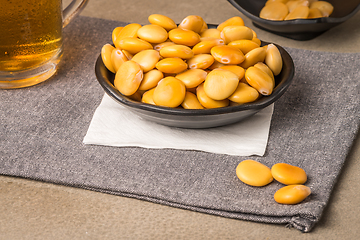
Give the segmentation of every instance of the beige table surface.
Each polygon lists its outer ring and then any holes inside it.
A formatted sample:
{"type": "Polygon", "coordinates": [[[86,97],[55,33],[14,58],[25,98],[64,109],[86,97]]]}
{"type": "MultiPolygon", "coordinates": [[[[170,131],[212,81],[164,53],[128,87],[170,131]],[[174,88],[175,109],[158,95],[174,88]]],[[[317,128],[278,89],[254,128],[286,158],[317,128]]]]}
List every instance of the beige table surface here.
{"type": "MultiPolygon", "coordinates": [[[[343,239],[359,239],[360,231],[360,137],[358,137],[348,158],[333,192],[328,206],[325,211],[321,220],[310,233],[302,233],[294,229],[288,229],[281,225],[265,224],[231,219],[179,209],[124,197],[120,197],[96,192],[11,177],[0,176],[0,240],[6,239],[316,239],[320,240],[343,239]]],[[[153,13],[159,13],[172,17],[177,23],[188,15],[201,15],[206,22],[216,24],[236,15],[243,17],[245,24],[256,31],[260,39],[277,43],[283,46],[323,51],[342,52],[360,52],[360,12],[345,23],[336,27],[317,38],[309,41],[301,42],[288,39],[268,33],[254,27],[248,19],[241,14],[227,1],[200,0],[165,1],[161,0],[91,0],[81,15],[127,22],[147,23],[147,16],[153,13]]],[[[65,0],[64,5],[70,1],[65,0]]]]}

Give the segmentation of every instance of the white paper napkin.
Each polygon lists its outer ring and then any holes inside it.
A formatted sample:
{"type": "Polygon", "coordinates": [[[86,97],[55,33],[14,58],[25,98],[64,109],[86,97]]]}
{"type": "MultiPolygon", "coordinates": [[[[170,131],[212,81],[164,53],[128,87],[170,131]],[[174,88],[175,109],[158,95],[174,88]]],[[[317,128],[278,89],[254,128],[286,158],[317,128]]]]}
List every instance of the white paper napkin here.
{"type": "Polygon", "coordinates": [[[267,144],[272,113],[273,113],[273,104],[247,119],[241,122],[221,127],[205,129],[185,129],[165,126],[145,120],[119,104],[105,94],[100,105],[98,107],[95,112],[87,133],[83,141],[86,144],[90,144],[121,147],[132,146],[161,149],[166,148],[190,150],[197,150],[214,153],[243,156],[257,155],[262,157],[265,152],[267,144]]]}

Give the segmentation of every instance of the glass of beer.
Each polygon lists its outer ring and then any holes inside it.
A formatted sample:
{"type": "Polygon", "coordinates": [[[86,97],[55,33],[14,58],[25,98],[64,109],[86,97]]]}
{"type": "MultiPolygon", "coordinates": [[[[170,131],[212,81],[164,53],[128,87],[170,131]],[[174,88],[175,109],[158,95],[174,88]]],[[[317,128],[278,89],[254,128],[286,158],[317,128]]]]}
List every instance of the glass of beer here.
{"type": "Polygon", "coordinates": [[[62,4],[62,0],[0,0],[0,89],[7,89],[27,87],[40,83],[48,79],[55,73],[63,52],[63,47],[62,30],[85,6],[88,0],[73,0],[63,11],[62,4]]]}

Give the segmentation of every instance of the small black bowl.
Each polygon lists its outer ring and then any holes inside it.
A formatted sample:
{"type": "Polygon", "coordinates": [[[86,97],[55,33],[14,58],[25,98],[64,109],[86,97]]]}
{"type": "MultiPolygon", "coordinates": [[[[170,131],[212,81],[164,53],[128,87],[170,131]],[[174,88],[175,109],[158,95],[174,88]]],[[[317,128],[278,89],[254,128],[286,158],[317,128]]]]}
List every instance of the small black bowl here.
{"type": "Polygon", "coordinates": [[[310,40],[320,35],[330,29],[344,22],[353,16],[360,8],[360,0],[326,0],[334,6],[334,12],[328,17],[312,19],[299,19],[284,21],[275,21],[263,19],[259,17],[259,13],[264,6],[267,0],[228,0],[232,5],[247,17],[253,21],[254,26],[281,36],[296,40],[310,40]]]}
{"type": "MultiPolygon", "coordinates": [[[[290,55],[281,47],[275,44],[279,48],[283,61],[283,67],[281,73],[275,77],[275,87],[272,94],[270,96],[262,97],[254,102],[240,105],[211,109],[202,109],[198,110],[173,108],[164,107],[147,104],[132,100],[120,93],[113,85],[115,76],[116,75],[105,68],[100,54],[95,65],[95,73],[98,81],[106,93],[117,102],[130,110],[144,119],[149,120],[164,125],[183,128],[206,128],[222,126],[238,122],[254,114],[273,103],[280,98],[292,82],[295,70],[294,64],[290,55]]],[[[262,46],[269,43],[263,42],[262,46]]]]}

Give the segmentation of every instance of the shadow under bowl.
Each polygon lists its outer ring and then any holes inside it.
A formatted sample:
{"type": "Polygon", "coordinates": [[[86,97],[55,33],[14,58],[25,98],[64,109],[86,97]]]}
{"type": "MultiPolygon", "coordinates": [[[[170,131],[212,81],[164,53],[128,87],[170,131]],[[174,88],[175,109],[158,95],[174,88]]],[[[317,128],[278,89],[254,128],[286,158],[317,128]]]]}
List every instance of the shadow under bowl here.
{"type": "Polygon", "coordinates": [[[326,0],[333,5],[334,9],[333,13],[328,17],[312,19],[299,19],[284,21],[275,21],[263,19],[259,17],[260,12],[267,0],[228,0],[231,4],[253,22],[254,26],[281,36],[296,40],[310,40],[320,35],[330,29],[346,21],[358,12],[360,8],[360,0],[326,0]]]}
{"type": "MultiPolygon", "coordinates": [[[[279,48],[283,61],[283,67],[281,73],[275,77],[275,87],[272,94],[269,96],[263,96],[254,102],[246,104],[210,109],[183,109],[158,106],[135,101],[120,93],[114,86],[114,82],[115,74],[109,71],[105,66],[100,55],[97,59],[95,66],[95,73],[98,81],[108,95],[117,102],[130,110],[142,118],[160,124],[173,127],[188,128],[192,128],[196,129],[203,128],[208,128],[222,126],[238,122],[253,115],[273,103],[280,98],[292,82],[295,70],[294,64],[290,55],[281,47],[275,44],[279,48]]],[[[269,44],[264,42],[263,41],[263,45],[269,44]]]]}

